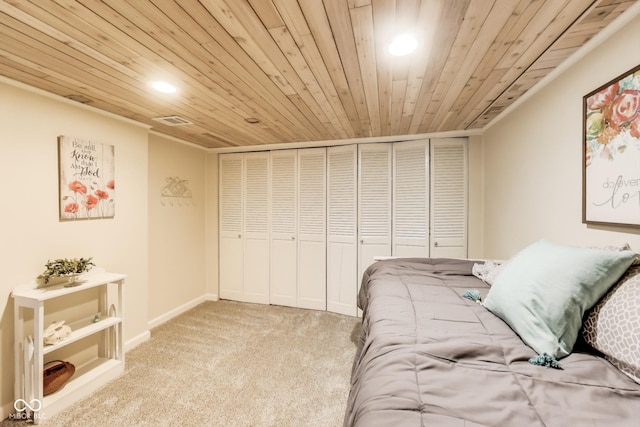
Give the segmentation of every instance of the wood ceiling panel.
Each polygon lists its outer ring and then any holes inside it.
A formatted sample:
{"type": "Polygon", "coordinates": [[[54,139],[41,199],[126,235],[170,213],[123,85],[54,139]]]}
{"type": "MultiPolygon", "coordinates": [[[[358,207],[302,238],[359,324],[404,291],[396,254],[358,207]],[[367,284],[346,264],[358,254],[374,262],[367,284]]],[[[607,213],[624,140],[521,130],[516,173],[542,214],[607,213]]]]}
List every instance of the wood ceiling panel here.
{"type": "MultiPolygon", "coordinates": [[[[402,115],[411,120],[415,111],[415,106],[421,90],[424,76],[430,63],[431,52],[435,50],[435,37],[440,25],[444,25],[442,12],[446,8],[442,0],[424,0],[421,5],[417,21],[420,25],[417,26],[417,38],[425,47],[415,52],[415,59],[411,64],[407,80],[407,87],[403,105],[402,115]]],[[[404,132],[409,133],[408,125],[404,132]]]]}
{"type": "Polygon", "coordinates": [[[348,83],[350,93],[354,100],[363,131],[365,137],[374,136],[371,132],[371,121],[365,95],[364,85],[362,80],[353,29],[352,29],[349,5],[344,0],[323,0],[328,20],[330,24],[332,33],[336,46],[338,55],[342,63],[346,79],[348,83]]]}
{"type": "Polygon", "coordinates": [[[471,1],[465,1],[447,2],[445,7],[442,12],[440,23],[434,37],[429,60],[418,99],[416,103],[414,114],[411,120],[409,131],[410,134],[427,132],[427,125],[421,124],[431,122],[435,113],[431,106],[432,102],[440,102],[439,98],[434,97],[435,92],[450,54],[452,54],[453,45],[456,39],[456,35],[460,29],[464,21],[464,17],[471,1]]]}
{"type": "Polygon", "coordinates": [[[374,33],[378,35],[375,40],[376,68],[378,87],[378,97],[380,121],[380,135],[385,135],[399,134],[403,101],[406,95],[406,77],[395,83],[394,78],[394,72],[398,61],[393,61],[391,56],[386,51],[386,47],[396,32],[393,24],[396,16],[396,0],[379,0],[372,5],[374,33]],[[392,126],[394,121],[396,126],[392,126]]]}
{"type": "Polygon", "coordinates": [[[370,4],[349,9],[352,23],[358,61],[360,71],[364,89],[367,108],[370,119],[370,131],[372,135],[381,135],[381,127],[379,109],[379,104],[378,83],[376,65],[376,49],[374,37],[372,8],[370,4]]]}
{"type": "Polygon", "coordinates": [[[245,85],[249,88],[248,92],[253,100],[271,107],[260,111],[262,115],[270,110],[275,110],[286,119],[281,126],[292,130],[301,141],[321,139],[323,134],[322,127],[313,115],[304,113],[290,101],[290,97],[280,90],[270,77],[263,73],[258,66],[242,49],[238,49],[235,41],[218,22],[212,19],[204,8],[198,2],[198,6],[191,4],[190,0],[180,0],[176,3],[186,2],[190,7],[186,10],[187,5],[181,5],[182,12],[176,12],[174,16],[184,13],[196,24],[191,27],[190,34],[201,34],[197,40],[211,57],[210,64],[216,74],[228,76],[234,76],[229,79],[229,84],[238,87],[245,85]],[[256,91],[260,93],[260,97],[255,96],[256,91]],[[218,72],[218,67],[226,68],[218,72]]]}
{"type": "Polygon", "coordinates": [[[471,70],[463,67],[467,64],[477,62],[478,52],[473,52],[472,47],[493,7],[495,2],[491,0],[480,2],[470,2],[458,31],[455,35],[455,40],[440,75],[423,122],[424,128],[431,128],[437,131],[448,130],[443,128],[444,121],[452,114],[448,107],[452,104],[459,93],[459,89],[465,85],[468,78],[468,74],[471,70]],[[462,81],[456,80],[459,77],[462,81]]]}
{"type": "Polygon", "coordinates": [[[300,5],[307,23],[311,32],[310,36],[314,39],[305,41],[304,43],[313,43],[317,48],[320,54],[321,59],[327,71],[337,93],[350,121],[353,130],[356,137],[364,137],[358,109],[356,107],[355,100],[346,78],[345,72],[333,37],[330,24],[321,0],[315,1],[303,1],[300,5]]]}
{"type": "Polygon", "coordinates": [[[80,96],[88,99],[91,106],[147,124],[153,130],[209,148],[398,135],[481,129],[598,33],[638,1],[634,0],[139,0],[130,3],[119,0],[0,0],[0,75],[61,96],[80,96]],[[420,49],[405,58],[392,57],[386,50],[393,36],[404,31],[416,34],[420,49]],[[152,78],[165,78],[179,85],[178,94],[171,96],[153,93],[148,86],[152,78]],[[157,123],[155,116],[179,115],[194,124],[173,127],[157,123]]]}

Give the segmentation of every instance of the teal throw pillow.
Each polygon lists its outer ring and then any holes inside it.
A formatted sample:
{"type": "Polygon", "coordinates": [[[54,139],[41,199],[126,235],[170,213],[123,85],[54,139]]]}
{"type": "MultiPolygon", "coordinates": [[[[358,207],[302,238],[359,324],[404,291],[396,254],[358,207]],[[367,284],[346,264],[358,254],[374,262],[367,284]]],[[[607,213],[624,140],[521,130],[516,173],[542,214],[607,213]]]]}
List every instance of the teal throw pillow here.
{"type": "Polygon", "coordinates": [[[484,306],[507,323],[520,337],[529,346],[539,354],[547,353],[559,359],[570,354],[576,341],[585,311],[591,308],[625,272],[635,259],[635,252],[627,250],[619,251],[563,246],[543,240],[529,246],[514,256],[495,281],[484,301],[484,306]]]}

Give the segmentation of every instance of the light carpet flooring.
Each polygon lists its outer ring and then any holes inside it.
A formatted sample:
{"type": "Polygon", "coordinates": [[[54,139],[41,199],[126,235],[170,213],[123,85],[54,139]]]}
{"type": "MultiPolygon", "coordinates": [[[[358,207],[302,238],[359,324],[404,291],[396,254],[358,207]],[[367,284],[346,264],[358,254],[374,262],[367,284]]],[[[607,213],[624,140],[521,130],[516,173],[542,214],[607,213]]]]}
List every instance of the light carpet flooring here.
{"type": "MultiPolygon", "coordinates": [[[[280,426],[317,426],[338,427],[342,425],[349,387],[350,372],[359,330],[359,319],[326,312],[275,306],[224,301],[215,301],[202,304],[152,330],[150,339],[127,353],[125,373],[90,396],[42,423],[46,426],[155,426],[280,426]]],[[[21,426],[26,422],[4,420],[0,427],[21,426]]]]}

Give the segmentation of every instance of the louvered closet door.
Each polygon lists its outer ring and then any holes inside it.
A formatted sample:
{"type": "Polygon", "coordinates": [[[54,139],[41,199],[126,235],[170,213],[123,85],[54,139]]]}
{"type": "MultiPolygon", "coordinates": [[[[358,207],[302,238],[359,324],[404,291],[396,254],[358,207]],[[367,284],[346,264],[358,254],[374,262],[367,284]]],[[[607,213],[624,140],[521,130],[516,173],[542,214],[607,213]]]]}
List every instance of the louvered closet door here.
{"type": "Polygon", "coordinates": [[[297,306],[304,308],[326,310],[326,148],[298,149],[298,204],[298,279],[297,306]]]}
{"type": "Polygon", "coordinates": [[[356,298],[358,285],[357,239],[357,145],[331,147],[327,148],[327,183],[327,210],[327,310],[338,313],[357,316],[356,298]]]}
{"type": "Polygon", "coordinates": [[[220,298],[224,299],[241,300],[243,291],[243,209],[243,154],[219,154],[219,161],[219,281],[220,298]]]}
{"type": "Polygon", "coordinates": [[[295,307],[297,303],[297,213],[297,150],[271,151],[271,202],[270,206],[271,216],[271,253],[270,286],[270,303],[275,304],[295,307]]]}
{"type": "Polygon", "coordinates": [[[365,269],[373,263],[375,256],[391,256],[391,241],[391,144],[359,144],[359,183],[358,187],[359,225],[359,271],[358,278],[360,279],[365,269]]]}
{"type": "Polygon", "coordinates": [[[393,144],[393,236],[392,240],[393,246],[392,255],[399,257],[429,257],[428,233],[429,223],[428,191],[429,193],[428,178],[429,162],[428,157],[429,149],[428,140],[421,141],[401,142],[393,144]]]}
{"type": "Polygon", "coordinates": [[[431,139],[431,250],[431,257],[467,258],[467,215],[468,203],[467,184],[468,178],[467,155],[467,142],[466,138],[431,139]]]}
{"type": "Polygon", "coordinates": [[[244,227],[245,231],[244,246],[244,262],[243,301],[261,303],[269,303],[269,225],[270,221],[269,212],[269,152],[244,153],[245,166],[244,171],[245,190],[244,195],[244,227]]]}

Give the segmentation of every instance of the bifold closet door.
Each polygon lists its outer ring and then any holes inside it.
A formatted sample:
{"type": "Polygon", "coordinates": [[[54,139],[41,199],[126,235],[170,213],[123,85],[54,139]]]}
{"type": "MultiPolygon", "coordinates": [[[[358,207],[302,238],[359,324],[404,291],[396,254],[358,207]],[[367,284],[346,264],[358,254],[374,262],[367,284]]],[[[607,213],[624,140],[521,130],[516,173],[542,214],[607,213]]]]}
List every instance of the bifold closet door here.
{"type": "Polygon", "coordinates": [[[430,245],[431,257],[467,258],[467,237],[468,181],[467,138],[444,138],[431,140],[431,195],[430,199],[431,213],[431,238],[430,245]]]}
{"type": "Polygon", "coordinates": [[[244,185],[244,260],[243,301],[259,303],[269,303],[269,263],[270,259],[269,240],[269,226],[270,222],[269,207],[269,152],[244,153],[244,185]]]}
{"type": "Polygon", "coordinates": [[[429,140],[393,143],[393,231],[392,240],[393,244],[392,255],[396,257],[429,257],[429,241],[428,237],[429,221],[429,140]]]}
{"type": "Polygon", "coordinates": [[[250,302],[269,303],[269,211],[268,207],[269,193],[269,152],[260,153],[247,153],[221,154],[219,158],[220,205],[219,209],[220,231],[219,261],[220,298],[250,302]]]}
{"type": "Polygon", "coordinates": [[[358,239],[359,269],[358,280],[360,280],[364,271],[373,263],[376,256],[392,256],[391,233],[391,222],[392,216],[391,195],[392,145],[385,143],[381,144],[362,144],[358,146],[359,179],[358,186],[359,226],[358,239]]]}
{"type": "Polygon", "coordinates": [[[353,145],[332,147],[327,148],[327,250],[327,310],[338,313],[357,316],[358,266],[357,224],[357,146],[353,145]]]}
{"type": "Polygon", "coordinates": [[[297,192],[297,149],[275,151],[271,152],[271,201],[270,205],[271,217],[271,231],[270,235],[271,243],[270,296],[270,303],[280,305],[297,307],[297,192]]]}
{"type": "Polygon", "coordinates": [[[219,290],[221,299],[242,300],[243,292],[243,275],[244,271],[243,264],[244,257],[243,238],[243,202],[244,198],[243,171],[243,154],[239,153],[219,154],[219,290]]]}
{"type": "Polygon", "coordinates": [[[326,310],[326,148],[298,149],[298,252],[297,301],[298,307],[311,309],[326,310]]]}

